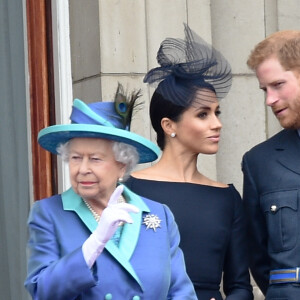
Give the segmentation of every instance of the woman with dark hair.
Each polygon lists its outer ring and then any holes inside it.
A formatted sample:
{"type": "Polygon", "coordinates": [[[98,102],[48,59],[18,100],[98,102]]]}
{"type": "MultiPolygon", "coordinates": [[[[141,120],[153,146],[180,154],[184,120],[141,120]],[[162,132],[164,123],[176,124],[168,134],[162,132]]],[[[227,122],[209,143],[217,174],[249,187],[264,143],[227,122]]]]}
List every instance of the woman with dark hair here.
{"type": "Polygon", "coordinates": [[[170,39],[163,41],[158,52],[157,59],[160,67],[150,70],[143,81],[150,83],[159,83],[152,97],[150,105],[150,116],[153,127],[157,135],[157,142],[162,151],[159,161],[148,168],[133,173],[126,183],[133,191],[169,206],[173,212],[181,234],[181,240],[180,244],[185,256],[187,271],[194,285],[198,299],[205,300],[214,299],[223,300],[220,286],[223,278],[223,291],[227,300],[253,300],[252,288],[249,275],[244,214],[240,195],[232,184],[226,184],[212,180],[200,172],[197,167],[197,160],[198,154],[215,154],[218,150],[218,145],[222,125],[219,119],[220,110],[219,105],[219,100],[225,97],[231,86],[231,67],[224,57],[185,26],[186,40],[170,39]]]}

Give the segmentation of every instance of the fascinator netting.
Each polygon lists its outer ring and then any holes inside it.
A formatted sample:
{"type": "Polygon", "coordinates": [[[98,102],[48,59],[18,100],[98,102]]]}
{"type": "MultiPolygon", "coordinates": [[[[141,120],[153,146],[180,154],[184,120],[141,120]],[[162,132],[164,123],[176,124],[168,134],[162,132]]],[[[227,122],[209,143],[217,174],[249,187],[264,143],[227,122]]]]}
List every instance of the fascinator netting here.
{"type": "Polygon", "coordinates": [[[160,66],[149,71],[144,78],[144,82],[156,85],[156,92],[160,94],[167,100],[172,102],[177,105],[186,107],[190,105],[192,101],[207,99],[207,89],[214,92],[218,100],[224,98],[227,94],[231,86],[232,80],[231,68],[229,63],[222,54],[207,43],[194,32],[190,29],[188,25],[184,24],[185,39],[166,38],[161,44],[157,54],[157,61],[160,66]]]}

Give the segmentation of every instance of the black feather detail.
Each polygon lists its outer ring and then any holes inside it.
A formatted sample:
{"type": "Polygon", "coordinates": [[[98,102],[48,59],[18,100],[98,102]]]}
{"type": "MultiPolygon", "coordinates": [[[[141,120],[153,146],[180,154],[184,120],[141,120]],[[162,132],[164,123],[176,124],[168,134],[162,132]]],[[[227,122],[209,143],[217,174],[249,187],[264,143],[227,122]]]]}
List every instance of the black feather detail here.
{"type": "Polygon", "coordinates": [[[136,104],[136,100],[141,96],[141,88],[137,91],[133,91],[130,95],[126,95],[126,94],[123,87],[120,83],[118,83],[118,87],[115,96],[114,103],[115,109],[118,114],[122,119],[122,121],[123,125],[126,130],[130,130],[130,126],[133,112],[134,108],[139,104],[136,104]]]}

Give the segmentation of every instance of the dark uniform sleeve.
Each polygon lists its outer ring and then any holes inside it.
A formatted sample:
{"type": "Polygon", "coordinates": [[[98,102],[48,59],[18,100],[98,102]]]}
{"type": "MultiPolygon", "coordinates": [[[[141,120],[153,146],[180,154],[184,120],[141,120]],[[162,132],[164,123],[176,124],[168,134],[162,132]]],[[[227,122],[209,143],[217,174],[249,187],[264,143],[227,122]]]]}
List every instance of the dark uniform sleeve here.
{"type": "Polygon", "coordinates": [[[270,266],[270,262],[267,249],[268,244],[267,237],[267,230],[263,214],[260,208],[259,193],[258,195],[256,184],[252,176],[248,159],[247,153],[243,156],[242,169],[244,175],[243,192],[243,201],[246,214],[248,239],[250,258],[250,269],[254,279],[261,290],[265,295],[268,287],[270,266]]]}
{"type": "Polygon", "coordinates": [[[232,225],[231,236],[226,254],[224,267],[223,288],[227,300],[252,300],[253,298],[252,287],[250,283],[248,251],[247,247],[246,232],[246,227],[245,216],[241,198],[237,191],[233,186],[233,197],[235,198],[234,205],[234,219],[232,225]]]}

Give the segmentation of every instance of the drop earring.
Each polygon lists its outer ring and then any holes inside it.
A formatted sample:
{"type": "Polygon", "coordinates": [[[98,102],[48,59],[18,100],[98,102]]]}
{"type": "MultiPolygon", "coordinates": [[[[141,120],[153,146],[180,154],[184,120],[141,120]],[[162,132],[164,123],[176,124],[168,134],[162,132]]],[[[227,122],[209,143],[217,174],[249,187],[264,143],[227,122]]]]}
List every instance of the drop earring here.
{"type": "Polygon", "coordinates": [[[176,137],[176,133],[174,132],[173,132],[169,135],[173,138],[176,137]]]}

